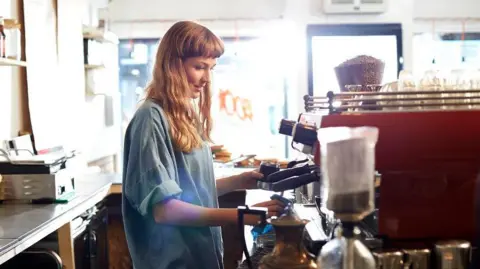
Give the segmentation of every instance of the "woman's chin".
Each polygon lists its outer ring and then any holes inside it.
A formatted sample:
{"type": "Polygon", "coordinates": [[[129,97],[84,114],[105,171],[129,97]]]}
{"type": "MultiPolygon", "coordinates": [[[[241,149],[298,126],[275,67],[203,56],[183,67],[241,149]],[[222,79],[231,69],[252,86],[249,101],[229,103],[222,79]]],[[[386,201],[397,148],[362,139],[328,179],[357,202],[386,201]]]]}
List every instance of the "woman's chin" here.
{"type": "Polygon", "coordinates": [[[196,92],[192,92],[192,94],[191,98],[194,99],[198,99],[200,96],[200,92],[194,91],[196,92]]]}

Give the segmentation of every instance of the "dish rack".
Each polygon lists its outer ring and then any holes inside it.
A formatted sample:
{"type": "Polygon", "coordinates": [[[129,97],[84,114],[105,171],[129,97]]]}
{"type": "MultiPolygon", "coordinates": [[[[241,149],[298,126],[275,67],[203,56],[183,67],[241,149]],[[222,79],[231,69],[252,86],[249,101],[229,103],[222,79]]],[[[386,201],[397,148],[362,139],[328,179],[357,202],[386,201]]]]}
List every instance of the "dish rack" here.
{"type": "Polygon", "coordinates": [[[305,112],[321,111],[325,111],[326,114],[365,113],[392,112],[412,112],[433,111],[456,110],[480,110],[480,89],[473,89],[471,90],[447,90],[437,91],[425,90],[413,91],[375,92],[361,91],[347,92],[338,92],[329,91],[325,97],[304,95],[305,112]]]}

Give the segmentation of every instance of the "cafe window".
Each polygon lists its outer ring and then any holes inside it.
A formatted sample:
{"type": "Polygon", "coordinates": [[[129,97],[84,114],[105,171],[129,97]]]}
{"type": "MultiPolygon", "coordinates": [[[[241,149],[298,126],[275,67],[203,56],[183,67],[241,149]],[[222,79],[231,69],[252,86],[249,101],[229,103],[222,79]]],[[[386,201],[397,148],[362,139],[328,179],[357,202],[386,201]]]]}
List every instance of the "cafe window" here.
{"type": "Polygon", "coordinates": [[[155,53],[159,40],[157,39],[139,39],[129,40],[120,40],[119,47],[119,82],[120,86],[122,110],[122,124],[125,129],[134,113],[140,100],[144,94],[144,90],[151,77],[151,71],[153,66],[155,53]]]}
{"type": "Polygon", "coordinates": [[[468,70],[472,72],[480,70],[480,33],[468,33],[453,32],[449,33],[419,33],[414,36],[413,41],[413,68],[416,77],[422,77],[425,72],[432,69],[447,72],[453,70],[468,70]]]}
{"type": "MultiPolygon", "coordinates": [[[[287,137],[278,134],[278,126],[281,119],[287,117],[286,104],[286,94],[288,87],[285,72],[281,70],[279,66],[271,64],[273,58],[278,57],[270,41],[265,41],[261,38],[223,38],[225,45],[225,54],[219,58],[213,74],[212,89],[212,116],[214,120],[214,127],[212,131],[212,137],[215,144],[221,144],[232,153],[232,157],[238,156],[242,154],[254,154],[279,158],[287,157],[287,137]]],[[[122,97],[123,125],[125,130],[139,103],[144,95],[144,89],[151,77],[155,55],[159,39],[127,39],[120,41],[119,48],[120,82],[122,97]]]]}

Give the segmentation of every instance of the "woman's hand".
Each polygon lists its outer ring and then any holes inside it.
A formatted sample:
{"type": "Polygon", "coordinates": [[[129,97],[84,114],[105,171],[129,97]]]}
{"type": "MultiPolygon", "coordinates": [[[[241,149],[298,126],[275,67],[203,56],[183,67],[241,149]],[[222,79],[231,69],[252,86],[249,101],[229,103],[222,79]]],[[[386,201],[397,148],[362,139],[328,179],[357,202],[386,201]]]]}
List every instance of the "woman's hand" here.
{"type": "Polygon", "coordinates": [[[263,178],[263,174],[257,170],[253,170],[236,175],[224,178],[218,179],[216,181],[217,193],[219,196],[236,190],[257,189],[257,180],[263,178]]]}
{"type": "Polygon", "coordinates": [[[250,207],[260,207],[267,208],[268,210],[267,217],[269,218],[275,216],[280,216],[283,212],[286,206],[287,205],[278,200],[274,199],[272,200],[271,200],[255,204],[250,207]]]}
{"type": "Polygon", "coordinates": [[[238,175],[237,174],[237,178],[239,189],[257,189],[257,180],[262,178],[265,176],[257,170],[253,170],[253,171],[244,172],[238,175]]]}
{"type": "MultiPolygon", "coordinates": [[[[251,206],[251,208],[256,207],[267,208],[267,218],[270,218],[274,216],[280,216],[283,212],[286,206],[287,205],[278,200],[274,199],[275,200],[271,200],[255,204],[251,206]]],[[[261,220],[260,216],[256,215],[247,215],[249,214],[245,215],[245,224],[248,225],[257,225],[261,220]]]]}

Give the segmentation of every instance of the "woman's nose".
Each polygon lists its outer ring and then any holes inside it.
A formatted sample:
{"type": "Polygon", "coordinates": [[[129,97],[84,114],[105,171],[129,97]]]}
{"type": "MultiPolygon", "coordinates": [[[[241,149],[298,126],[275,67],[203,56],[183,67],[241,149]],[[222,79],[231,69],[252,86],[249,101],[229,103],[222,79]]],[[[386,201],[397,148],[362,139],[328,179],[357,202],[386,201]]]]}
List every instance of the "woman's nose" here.
{"type": "Polygon", "coordinates": [[[202,82],[207,83],[211,82],[210,81],[211,72],[209,71],[207,71],[207,73],[206,71],[202,77],[202,82]]]}

